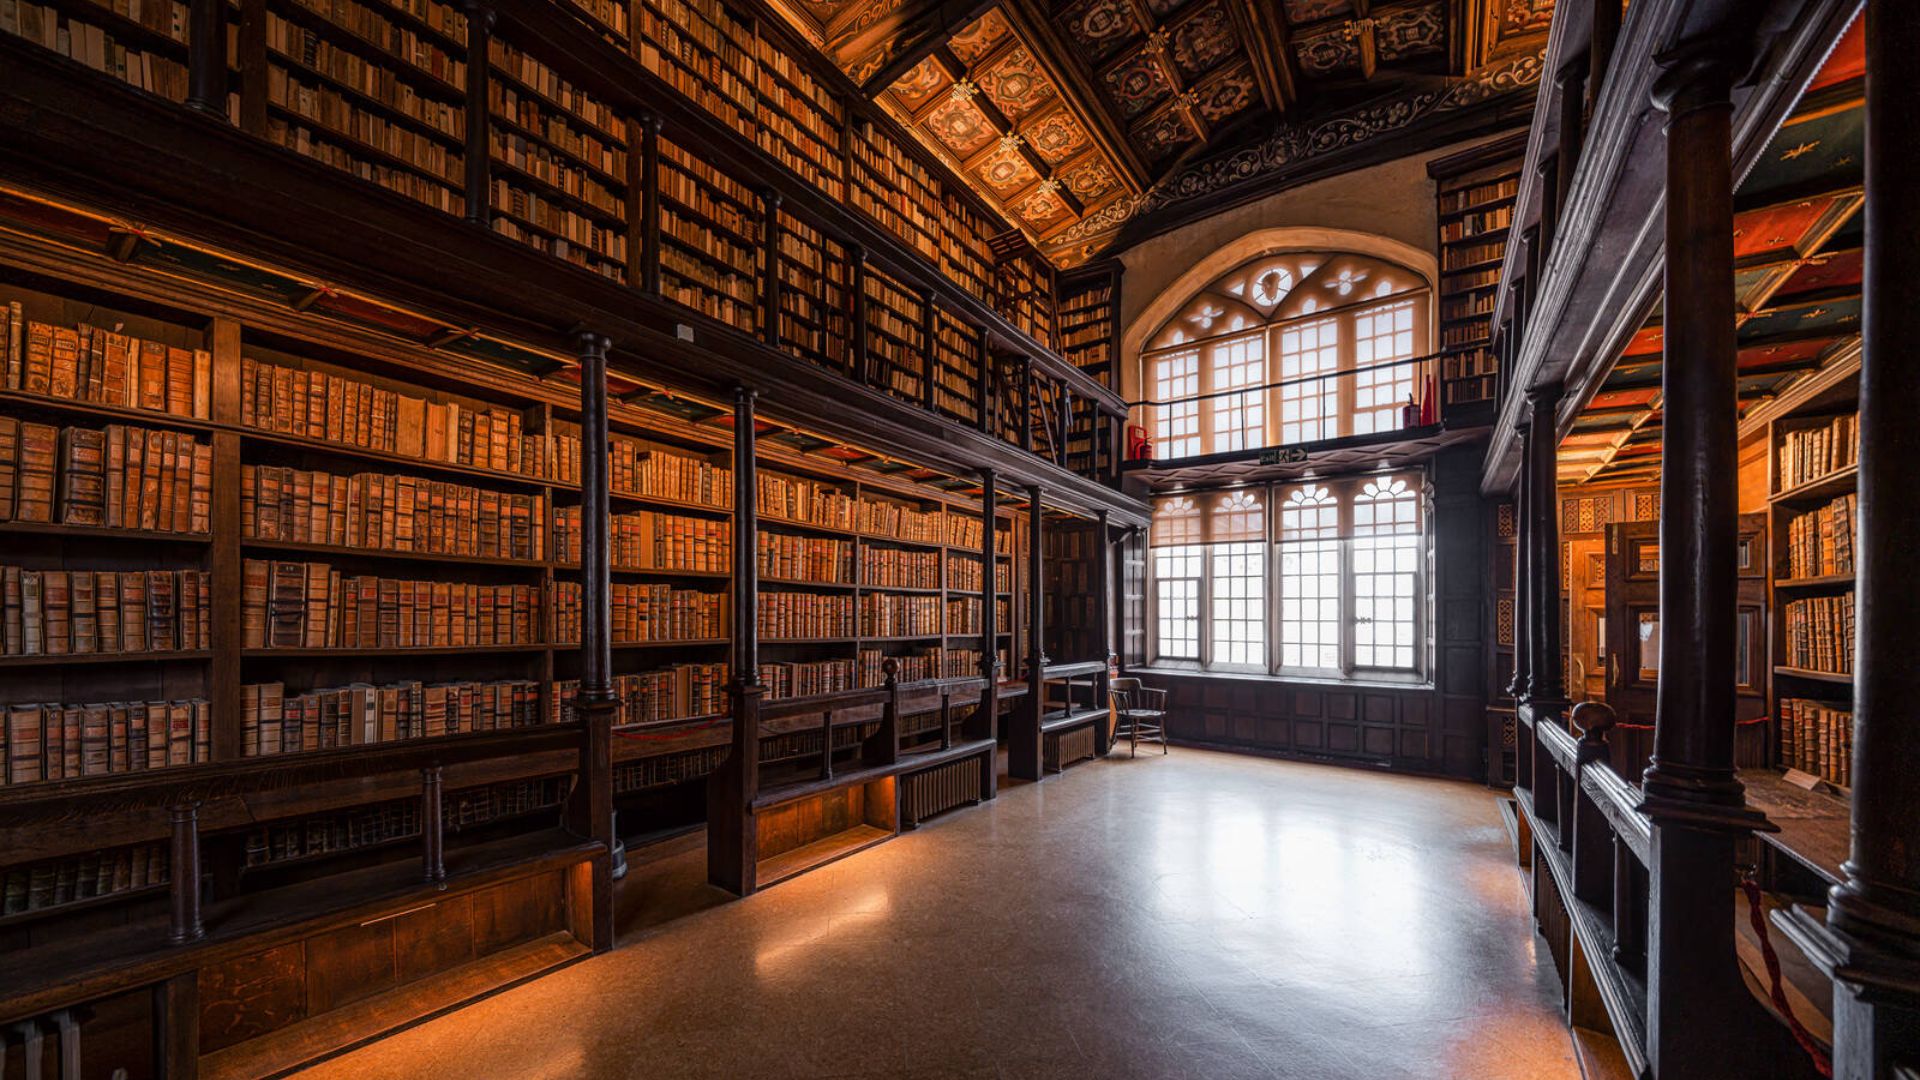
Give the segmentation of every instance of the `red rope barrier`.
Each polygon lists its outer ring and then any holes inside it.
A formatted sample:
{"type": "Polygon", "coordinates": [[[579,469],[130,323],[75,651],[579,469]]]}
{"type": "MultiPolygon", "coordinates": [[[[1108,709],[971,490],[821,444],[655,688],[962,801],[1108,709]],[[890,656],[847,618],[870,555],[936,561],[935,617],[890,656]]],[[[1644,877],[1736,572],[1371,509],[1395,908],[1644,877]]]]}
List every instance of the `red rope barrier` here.
{"type": "Polygon", "coordinates": [[[1821,1049],[1817,1040],[1797,1019],[1785,994],[1780,963],[1771,942],[1767,921],[1764,915],[1760,888],[1751,873],[1742,873],[1740,886],[1749,904],[1750,922],[1758,936],[1770,984],[1770,997],[1776,1008],[1784,1018],[1796,1042],[1810,1057],[1821,1076],[1830,1079],[1833,1075],[1832,1063],[1828,1054],[1821,1049]]]}
{"type": "MultiPolygon", "coordinates": [[[[1650,724],[1642,724],[1630,723],[1622,721],[1614,724],[1609,730],[1626,730],[1649,731],[1655,730],[1655,726],[1650,724]]],[[[1751,719],[1736,721],[1736,726],[1749,726],[1766,722],[1770,718],[1766,716],[1759,716],[1751,719]]]]}

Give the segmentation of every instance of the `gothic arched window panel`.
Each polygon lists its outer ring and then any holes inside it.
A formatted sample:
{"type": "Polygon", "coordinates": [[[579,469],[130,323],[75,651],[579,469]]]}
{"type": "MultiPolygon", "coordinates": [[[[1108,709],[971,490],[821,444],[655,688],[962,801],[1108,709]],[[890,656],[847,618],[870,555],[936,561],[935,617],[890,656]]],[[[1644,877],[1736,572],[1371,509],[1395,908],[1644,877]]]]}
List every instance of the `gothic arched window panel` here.
{"type": "Polygon", "coordinates": [[[1142,360],[1157,458],[1171,459],[1390,432],[1403,428],[1434,385],[1429,350],[1429,284],[1413,270],[1377,258],[1341,252],[1292,252],[1266,255],[1247,261],[1195,293],[1151,338],[1142,360]]]}

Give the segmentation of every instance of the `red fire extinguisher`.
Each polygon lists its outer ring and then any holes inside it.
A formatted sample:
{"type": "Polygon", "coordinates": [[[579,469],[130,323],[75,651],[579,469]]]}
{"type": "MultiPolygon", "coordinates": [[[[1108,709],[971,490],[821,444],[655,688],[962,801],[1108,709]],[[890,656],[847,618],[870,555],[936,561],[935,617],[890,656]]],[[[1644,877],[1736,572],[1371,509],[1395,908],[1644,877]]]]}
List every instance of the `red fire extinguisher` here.
{"type": "Polygon", "coordinates": [[[1145,426],[1137,424],[1129,424],[1126,429],[1127,443],[1127,456],[1129,460],[1144,461],[1153,459],[1153,445],[1151,437],[1145,426]]]}

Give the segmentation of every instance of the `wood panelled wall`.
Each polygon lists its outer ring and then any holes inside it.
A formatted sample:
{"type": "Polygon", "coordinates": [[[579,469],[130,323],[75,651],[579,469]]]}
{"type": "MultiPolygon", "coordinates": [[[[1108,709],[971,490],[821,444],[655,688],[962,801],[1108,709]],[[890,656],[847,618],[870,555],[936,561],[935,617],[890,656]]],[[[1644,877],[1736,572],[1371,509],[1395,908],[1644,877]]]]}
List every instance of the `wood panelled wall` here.
{"type": "Polygon", "coordinates": [[[1149,683],[1169,690],[1169,735],[1180,742],[1479,779],[1485,776],[1487,684],[1485,650],[1493,632],[1485,560],[1492,515],[1478,491],[1478,471],[1484,447],[1475,444],[1448,449],[1432,465],[1432,682],[1404,686],[1157,671],[1139,672],[1149,683]]]}

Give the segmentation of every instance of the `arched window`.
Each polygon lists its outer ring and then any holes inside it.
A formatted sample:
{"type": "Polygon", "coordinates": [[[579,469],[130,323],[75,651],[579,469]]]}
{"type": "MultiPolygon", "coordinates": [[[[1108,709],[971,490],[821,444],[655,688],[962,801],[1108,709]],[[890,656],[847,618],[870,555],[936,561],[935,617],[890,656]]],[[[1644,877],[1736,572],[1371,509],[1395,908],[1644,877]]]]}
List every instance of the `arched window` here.
{"type": "Polygon", "coordinates": [[[1199,291],[1149,337],[1140,357],[1157,457],[1171,459],[1393,431],[1403,426],[1404,407],[1429,393],[1426,368],[1429,285],[1418,273],[1381,259],[1349,253],[1296,252],[1261,256],[1242,264],[1199,291]]]}

